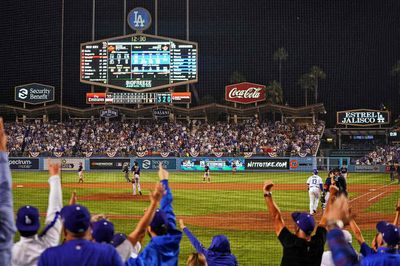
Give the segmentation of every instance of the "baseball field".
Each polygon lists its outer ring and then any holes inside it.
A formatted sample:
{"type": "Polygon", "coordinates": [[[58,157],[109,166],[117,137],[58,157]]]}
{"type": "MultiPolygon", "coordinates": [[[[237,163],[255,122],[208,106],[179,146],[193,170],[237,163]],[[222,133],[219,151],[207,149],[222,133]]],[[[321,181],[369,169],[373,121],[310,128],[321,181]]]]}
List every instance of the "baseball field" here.
{"type": "MultiPolygon", "coordinates": [[[[174,198],[173,206],[177,217],[182,219],[204,245],[208,247],[214,234],[226,234],[230,240],[232,252],[237,256],[240,265],[279,265],[282,249],[275,234],[263,200],[262,185],[264,180],[273,180],[275,184],[273,196],[281,210],[289,230],[294,228],[289,214],[294,211],[308,211],[309,199],[305,183],[310,173],[279,172],[257,173],[248,172],[232,174],[211,172],[212,183],[202,183],[202,172],[170,172],[170,182],[174,198]]],[[[76,189],[79,203],[88,207],[92,214],[102,213],[107,215],[114,224],[117,232],[129,233],[135,226],[149,202],[148,194],[158,180],[157,172],[142,172],[141,180],[143,196],[132,196],[132,185],[126,182],[122,172],[98,171],[85,171],[85,184],[78,184],[77,172],[63,172],[62,176],[64,205],[68,202],[71,192],[76,189]]],[[[374,173],[365,174],[357,173],[350,173],[348,184],[350,203],[366,239],[370,243],[375,232],[375,223],[380,220],[394,221],[395,205],[400,196],[400,184],[389,182],[388,174],[374,173]]],[[[41,215],[45,216],[48,195],[47,172],[35,172],[13,171],[14,205],[16,211],[20,206],[29,204],[39,208],[41,215]]],[[[180,265],[185,265],[186,257],[194,250],[185,235],[181,243],[180,265]]],[[[319,173],[324,180],[327,173],[319,173]]],[[[320,208],[316,218],[320,219],[321,213],[320,208]]],[[[353,242],[357,251],[360,246],[353,242]]]]}

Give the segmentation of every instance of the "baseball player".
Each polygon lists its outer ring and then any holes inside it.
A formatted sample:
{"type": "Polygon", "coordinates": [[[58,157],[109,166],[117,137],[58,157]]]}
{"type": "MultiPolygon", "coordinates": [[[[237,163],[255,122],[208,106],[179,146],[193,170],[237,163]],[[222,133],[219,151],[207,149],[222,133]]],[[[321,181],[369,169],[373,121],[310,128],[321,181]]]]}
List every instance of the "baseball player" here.
{"type": "Polygon", "coordinates": [[[398,164],[397,167],[396,171],[397,173],[398,184],[400,184],[400,164],[398,164]]]}
{"type": "Polygon", "coordinates": [[[347,182],[348,175],[349,177],[348,172],[348,168],[347,170],[346,166],[343,165],[340,170],[341,174],[345,179],[347,182]]]}
{"type": "Polygon", "coordinates": [[[323,210],[325,210],[327,203],[329,199],[330,194],[329,189],[332,184],[334,175],[332,170],[330,170],[328,175],[327,179],[326,179],[323,187],[323,191],[321,199],[322,207],[323,210]]]}
{"type": "Polygon", "coordinates": [[[232,174],[235,174],[237,170],[237,165],[235,161],[233,161],[232,166],[232,174]]]}
{"type": "Polygon", "coordinates": [[[205,167],[203,178],[203,182],[205,182],[207,178],[207,181],[209,183],[211,183],[210,170],[210,169],[207,163],[206,162],[205,167]]]}
{"type": "Polygon", "coordinates": [[[394,181],[394,177],[396,169],[395,165],[393,161],[391,161],[389,165],[390,179],[391,183],[392,182],[394,181]]]}
{"type": "Polygon", "coordinates": [[[333,170],[333,175],[334,175],[332,183],[339,188],[338,195],[344,194],[347,198],[348,193],[347,192],[347,184],[346,180],[341,174],[340,169],[337,168],[333,170]]]}
{"type": "Polygon", "coordinates": [[[318,176],[318,171],[319,170],[315,169],[313,171],[313,175],[308,178],[307,181],[308,189],[310,200],[310,214],[313,215],[315,214],[318,207],[318,205],[320,194],[323,189],[323,182],[320,176],[318,176]]]}
{"type": "Polygon", "coordinates": [[[138,164],[138,162],[134,162],[134,164],[131,170],[133,174],[132,181],[133,191],[133,195],[136,195],[136,191],[138,191],[139,194],[142,195],[140,184],[140,172],[141,170],[138,164]]]}
{"type": "Polygon", "coordinates": [[[130,183],[131,181],[129,177],[129,171],[130,173],[129,168],[129,164],[127,163],[125,163],[123,167],[122,173],[123,172],[125,173],[125,177],[126,181],[130,183]]]}
{"type": "Polygon", "coordinates": [[[78,173],[79,179],[78,183],[82,183],[80,182],[84,183],[84,178],[83,169],[83,165],[81,161],[79,164],[78,173]]]}

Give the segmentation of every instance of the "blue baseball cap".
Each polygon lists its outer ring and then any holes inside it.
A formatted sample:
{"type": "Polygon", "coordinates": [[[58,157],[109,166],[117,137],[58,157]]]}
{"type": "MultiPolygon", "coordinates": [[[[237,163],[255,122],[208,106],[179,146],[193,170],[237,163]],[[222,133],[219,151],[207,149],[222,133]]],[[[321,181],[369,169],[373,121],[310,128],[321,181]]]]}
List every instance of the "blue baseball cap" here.
{"type": "Polygon", "coordinates": [[[315,222],[313,216],[309,214],[304,212],[302,213],[298,212],[294,212],[293,214],[292,212],[292,218],[299,228],[303,231],[308,235],[310,235],[313,231],[315,227],[315,222]]]}
{"type": "Polygon", "coordinates": [[[318,174],[318,170],[317,169],[313,169],[313,172],[315,175],[318,174]]]}
{"type": "Polygon", "coordinates": [[[96,242],[100,243],[104,242],[109,243],[112,241],[114,234],[114,227],[113,223],[105,219],[103,219],[96,222],[92,223],[92,235],[96,242]]]}
{"type": "Polygon", "coordinates": [[[160,228],[163,226],[165,226],[166,227],[168,223],[167,219],[166,214],[163,210],[159,209],[158,208],[155,212],[154,218],[153,219],[150,224],[150,228],[151,226],[152,230],[155,230],[160,228]]]}
{"type": "Polygon", "coordinates": [[[37,232],[40,227],[40,224],[39,213],[38,209],[32,206],[28,205],[20,208],[17,213],[16,225],[18,230],[24,232],[37,232]]]}
{"type": "Polygon", "coordinates": [[[91,216],[87,208],[81,205],[75,204],[77,205],[70,205],[63,207],[60,213],[65,228],[71,232],[76,233],[80,233],[84,232],[89,228],[90,224],[90,218],[91,216]]]}
{"type": "Polygon", "coordinates": [[[382,234],[383,238],[383,239],[388,245],[393,246],[399,244],[400,240],[400,233],[399,228],[392,224],[388,223],[385,221],[381,221],[377,223],[376,227],[378,232],[382,234]]]}
{"type": "Polygon", "coordinates": [[[123,243],[127,238],[128,237],[124,234],[122,233],[118,233],[114,235],[110,243],[115,247],[117,247],[123,243]]]}

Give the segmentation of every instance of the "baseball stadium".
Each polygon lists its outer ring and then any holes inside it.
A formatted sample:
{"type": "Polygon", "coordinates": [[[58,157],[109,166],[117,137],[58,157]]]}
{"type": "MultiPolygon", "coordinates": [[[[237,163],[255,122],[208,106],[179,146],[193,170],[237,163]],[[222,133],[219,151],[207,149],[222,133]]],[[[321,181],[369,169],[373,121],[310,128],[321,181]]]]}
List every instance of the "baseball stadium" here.
{"type": "Polygon", "coordinates": [[[167,265],[400,265],[400,33],[400,2],[392,0],[378,1],[219,1],[215,3],[188,0],[152,1],[64,1],[33,0],[28,2],[8,1],[2,3],[0,31],[7,40],[0,44],[6,52],[0,55],[3,66],[0,91],[0,265],[167,265]]]}

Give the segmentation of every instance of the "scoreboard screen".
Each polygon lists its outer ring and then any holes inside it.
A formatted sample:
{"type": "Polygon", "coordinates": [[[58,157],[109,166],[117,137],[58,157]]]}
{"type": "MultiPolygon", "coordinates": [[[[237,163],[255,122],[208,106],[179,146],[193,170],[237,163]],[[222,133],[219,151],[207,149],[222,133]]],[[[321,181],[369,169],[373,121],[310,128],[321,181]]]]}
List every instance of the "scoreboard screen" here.
{"type": "Polygon", "coordinates": [[[197,70],[198,56],[197,43],[150,35],[142,34],[131,35],[81,44],[81,49],[80,78],[81,82],[93,85],[113,88],[130,91],[147,91],[170,87],[178,86],[197,82],[197,70]]]}

